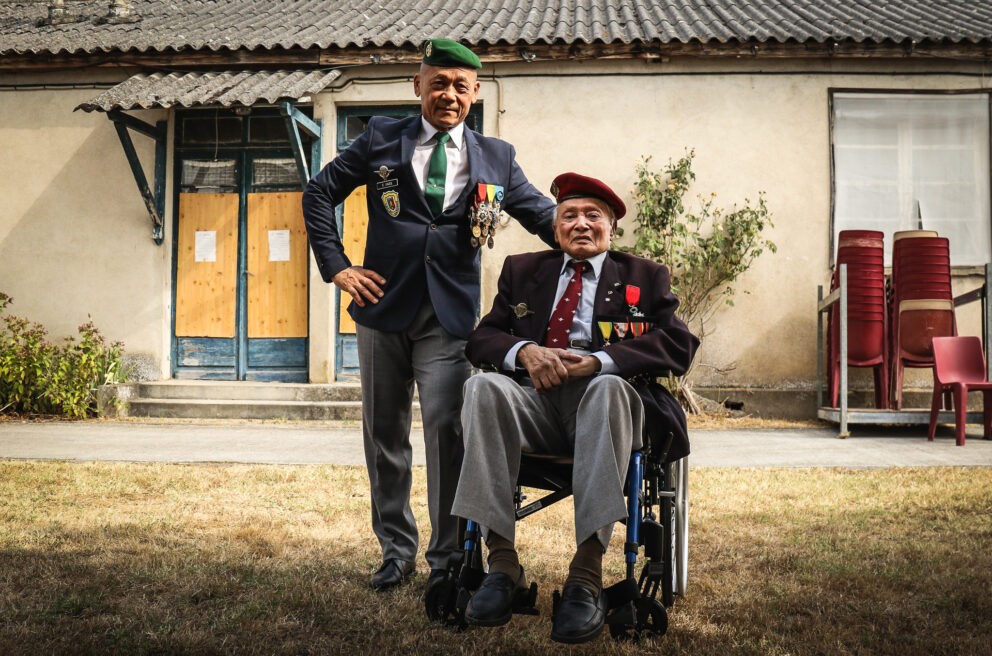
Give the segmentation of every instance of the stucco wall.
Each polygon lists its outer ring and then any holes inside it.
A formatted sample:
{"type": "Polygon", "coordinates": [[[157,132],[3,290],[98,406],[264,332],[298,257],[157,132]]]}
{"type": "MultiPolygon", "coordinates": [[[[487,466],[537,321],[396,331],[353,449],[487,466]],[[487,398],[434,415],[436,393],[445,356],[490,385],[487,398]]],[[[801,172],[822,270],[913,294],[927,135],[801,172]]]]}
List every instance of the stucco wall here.
{"type": "MultiPolygon", "coordinates": [[[[516,147],[520,165],[533,183],[545,193],[556,174],[570,170],[602,178],[621,194],[633,215],[634,165],[641,156],[651,156],[658,167],[694,147],[696,182],[690,194],[717,192],[717,205],[730,206],[765,190],[776,226],[768,235],[779,247],[778,254],[765,254],[740,282],[735,307],[721,310],[698,358],[694,377],[699,385],[810,387],[816,382],[816,287],[829,281],[830,181],[828,89],[833,88],[894,89],[969,89],[991,86],[976,67],[956,63],[784,62],[738,62],[664,61],[489,65],[481,72],[485,133],[506,139],[516,147]],[[723,368],[736,364],[733,370],[719,374],[710,364],[723,368]]],[[[339,92],[321,95],[317,109],[330,127],[338,105],[414,102],[410,81],[379,83],[362,77],[412,74],[412,67],[370,67],[350,70],[346,76],[360,80],[339,92]]],[[[484,249],[483,310],[489,309],[501,263],[506,254],[543,248],[541,242],[513,223],[497,236],[495,250],[484,249]]],[[[959,311],[961,334],[980,333],[978,305],[959,311]]],[[[956,287],[965,291],[981,284],[973,277],[956,279],[956,287]]],[[[929,371],[909,380],[929,385],[929,371]]],[[[325,157],[333,157],[333,139],[329,139],[325,157]]]]}
{"type": "MultiPolygon", "coordinates": [[[[779,245],[779,254],[765,255],[739,285],[752,293],[738,296],[735,307],[722,310],[699,358],[705,364],[738,366],[724,375],[705,365],[696,369],[697,382],[702,385],[808,387],[815,381],[815,286],[828,282],[830,197],[828,89],[833,88],[948,89],[989,87],[978,65],[949,62],[767,62],[678,60],[647,63],[616,61],[486,65],[481,74],[484,133],[513,142],[523,171],[545,193],[556,174],[571,170],[603,178],[621,194],[633,213],[634,164],[648,154],[658,166],[692,146],[697,152],[695,193],[717,192],[718,205],[731,205],[764,189],[777,227],[768,235],[779,245]]],[[[151,239],[151,226],[113,127],[104,115],[71,111],[75,105],[98,94],[94,89],[11,89],[0,90],[0,199],[0,289],[16,297],[12,311],[45,323],[56,336],[72,334],[89,314],[109,338],[124,340],[129,352],[149,356],[163,377],[168,375],[171,283],[172,185],[168,186],[164,245],[156,246],[151,239]]],[[[369,66],[347,69],[333,90],[314,97],[314,115],[325,120],[324,161],[335,155],[337,108],[344,106],[417,103],[412,90],[413,66],[369,66]]],[[[323,382],[333,378],[335,306],[332,287],[322,282],[315,265],[311,267],[311,381],[323,382]]],[[[483,251],[483,311],[489,309],[501,263],[507,254],[544,248],[541,242],[513,223],[498,233],[495,249],[483,251]]],[[[111,82],[123,76],[91,73],[46,76],[0,76],[0,85],[111,82]]],[[[959,311],[959,326],[963,335],[980,332],[978,305],[959,311]]],[[[153,168],[153,143],[138,134],[133,139],[149,175],[153,168]]],[[[978,277],[956,279],[957,292],[978,286],[978,277]]],[[[170,113],[141,111],[138,115],[147,122],[168,117],[170,113]]],[[[928,372],[913,379],[927,385],[928,372]]]]}
{"type": "MultiPolygon", "coordinates": [[[[100,93],[92,88],[15,89],[7,86],[0,91],[0,200],[0,289],[15,298],[8,311],[45,324],[54,338],[76,334],[76,328],[90,316],[102,333],[112,340],[123,340],[128,354],[139,357],[151,367],[151,375],[168,376],[170,229],[162,246],[153,244],[151,223],[112,124],[103,113],[72,112],[76,105],[100,93]]],[[[93,82],[93,76],[2,76],[0,84],[46,83],[57,84],[93,82]]],[[[153,140],[136,134],[133,140],[151,183],[155,164],[153,140]]],[[[150,122],[166,119],[166,112],[143,112],[142,119],[150,122]]],[[[171,216],[171,202],[167,202],[166,216],[171,216]]],[[[113,81],[104,73],[98,79],[113,81]]]]}

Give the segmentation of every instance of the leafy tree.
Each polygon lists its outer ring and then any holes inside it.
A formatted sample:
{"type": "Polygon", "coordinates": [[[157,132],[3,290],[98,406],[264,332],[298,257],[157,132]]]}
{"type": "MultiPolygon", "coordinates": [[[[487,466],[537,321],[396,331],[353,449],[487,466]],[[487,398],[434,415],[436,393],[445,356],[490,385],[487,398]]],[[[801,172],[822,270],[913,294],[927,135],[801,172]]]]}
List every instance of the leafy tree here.
{"type": "MultiPolygon", "coordinates": [[[[724,209],[715,206],[716,193],[697,195],[698,207],[693,211],[686,210],[685,197],[696,177],[691,167],[696,151],[688,150],[679,160],[670,162],[659,172],[649,167],[651,157],[644,157],[636,166],[637,180],[634,194],[637,210],[634,246],[622,250],[666,264],[671,272],[672,290],[681,299],[678,314],[702,341],[714,330],[711,321],[716,310],[724,305],[733,306],[733,297],[737,292],[750,293],[737,288],[738,279],[765,250],[776,252],[775,244],[762,235],[763,231],[773,225],[763,192],[758,193],[756,205],[746,198],[743,205],[724,209]]],[[[688,372],[682,377],[669,377],[669,386],[686,408],[695,413],[700,411],[688,381],[688,372]]],[[[732,365],[718,370],[727,371],[732,365]]]]}

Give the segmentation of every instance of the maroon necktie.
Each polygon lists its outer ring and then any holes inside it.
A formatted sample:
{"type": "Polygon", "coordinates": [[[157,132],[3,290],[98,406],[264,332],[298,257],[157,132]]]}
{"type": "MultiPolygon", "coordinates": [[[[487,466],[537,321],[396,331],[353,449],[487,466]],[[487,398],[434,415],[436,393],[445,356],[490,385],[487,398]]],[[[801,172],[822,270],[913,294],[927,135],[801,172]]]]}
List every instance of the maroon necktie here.
{"type": "Polygon", "coordinates": [[[551,348],[567,348],[570,331],[575,313],[578,307],[582,291],[582,274],[592,266],[587,261],[577,261],[573,260],[567,265],[574,268],[575,272],[569,281],[551,316],[544,346],[551,348]]]}

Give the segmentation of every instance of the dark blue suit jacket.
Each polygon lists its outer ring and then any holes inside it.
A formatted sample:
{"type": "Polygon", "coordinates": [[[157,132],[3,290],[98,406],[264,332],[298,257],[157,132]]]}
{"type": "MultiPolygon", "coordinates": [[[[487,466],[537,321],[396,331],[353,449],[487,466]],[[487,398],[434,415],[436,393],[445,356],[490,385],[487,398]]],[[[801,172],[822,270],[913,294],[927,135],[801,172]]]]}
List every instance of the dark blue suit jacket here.
{"type": "Polygon", "coordinates": [[[346,258],[338,230],[335,209],[357,186],[366,184],[369,220],[363,266],[381,274],[387,280],[380,303],[358,307],[353,301],[348,311],[358,324],[385,331],[402,331],[410,325],[427,292],[442,326],[455,337],[467,338],[474,326],[480,293],[479,248],[472,248],[469,212],[478,183],[501,185],[505,192],[501,208],[550,245],[555,245],[552,228],[555,204],[530,184],[516,162],[513,146],[498,139],[485,137],[467,128],[464,132],[470,172],[469,181],[456,202],[435,220],[410,165],[421,123],[420,115],[401,119],[373,116],[366,131],[310,181],[303,194],[303,209],[309,240],[323,279],[330,283],[334,275],[353,264],[346,258]],[[381,165],[393,170],[385,181],[379,174],[381,165]],[[398,214],[392,217],[389,211],[392,200],[398,200],[398,214]]]}

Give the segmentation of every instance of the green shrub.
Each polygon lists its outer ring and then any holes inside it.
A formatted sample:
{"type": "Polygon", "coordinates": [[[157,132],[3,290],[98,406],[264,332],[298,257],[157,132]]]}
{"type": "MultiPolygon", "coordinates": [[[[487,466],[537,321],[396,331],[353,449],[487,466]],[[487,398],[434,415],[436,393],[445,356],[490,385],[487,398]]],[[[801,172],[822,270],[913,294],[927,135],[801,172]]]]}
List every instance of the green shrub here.
{"type": "MultiPolygon", "coordinates": [[[[714,206],[715,192],[707,196],[697,195],[698,202],[696,211],[688,211],[683,198],[696,178],[691,165],[696,152],[690,150],[676,162],[670,161],[660,172],[649,169],[650,156],[645,158],[636,165],[637,180],[634,195],[637,208],[634,246],[622,249],[665,264],[670,269],[672,292],[681,299],[678,314],[701,340],[713,331],[710,321],[718,308],[724,305],[733,306],[733,297],[738,291],[737,280],[765,250],[775,252],[777,246],[761,234],[773,225],[763,192],[758,192],[756,204],[745,198],[743,205],[724,209],[714,206]]],[[[686,376],[669,378],[669,386],[690,411],[699,412],[686,379],[686,376]]]]}
{"type": "Polygon", "coordinates": [[[46,340],[47,332],[41,324],[4,313],[13,300],[0,291],[0,412],[61,415],[73,418],[81,418],[93,413],[96,407],[96,390],[101,385],[114,382],[123,382],[126,376],[122,368],[123,344],[119,342],[107,343],[91,320],[78,327],[78,337],[66,337],[61,345],[46,340]]]}

